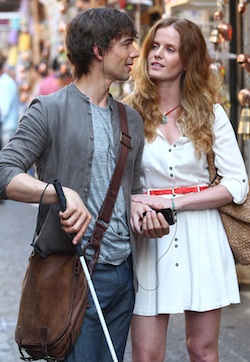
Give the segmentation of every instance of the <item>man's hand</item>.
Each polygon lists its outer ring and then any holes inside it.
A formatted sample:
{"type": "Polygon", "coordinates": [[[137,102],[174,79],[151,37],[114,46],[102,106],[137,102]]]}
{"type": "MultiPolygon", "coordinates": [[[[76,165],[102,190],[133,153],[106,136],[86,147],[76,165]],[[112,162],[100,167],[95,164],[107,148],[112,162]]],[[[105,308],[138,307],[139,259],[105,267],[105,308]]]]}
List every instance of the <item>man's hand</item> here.
{"type": "Polygon", "coordinates": [[[71,243],[76,244],[81,241],[82,237],[86,230],[92,218],[92,217],[88,210],[84,204],[78,193],[71,189],[64,187],[63,189],[67,203],[66,204],[66,209],[64,212],[60,211],[59,214],[61,224],[64,231],[70,234],[75,234],[74,238],[73,238],[71,243]]]}

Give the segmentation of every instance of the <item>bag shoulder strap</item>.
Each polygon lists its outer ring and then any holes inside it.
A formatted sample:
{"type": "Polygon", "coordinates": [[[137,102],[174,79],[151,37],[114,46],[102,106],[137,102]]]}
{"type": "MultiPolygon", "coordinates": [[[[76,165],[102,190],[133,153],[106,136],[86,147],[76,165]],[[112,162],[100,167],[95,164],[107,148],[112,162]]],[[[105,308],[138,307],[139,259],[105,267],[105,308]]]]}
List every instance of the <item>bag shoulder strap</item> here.
{"type": "Polygon", "coordinates": [[[101,209],[99,213],[98,219],[101,219],[104,223],[108,224],[110,220],[115,202],[118,193],[124,170],[128,154],[128,150],[132,148],[131,142],[131,138],[128,134],[128,128],[125,108],[123,104],[117,101],[116,102],[119,108],[120,122],[120,140],[121,144],[119,157],[112,178],[103,204],[101,209]]]}
{"type": "Polygon", "coordinates": [[[208,169],[210,177],[210,186],[214,186],[219,184],[221,177],[217,174],[217,170],[214,163],[214,158],[215,156],[213,150],[211,150],[207,155],[208,169]]]}
{"type": "Polygon", "coordinates": [[[129,150],[132,146],[131,138],[128,133],[128,127],[126,113],[124,105],[121,102],[115,101],[117,105],[119,110],[120,126],[120,151],[118,160],[112,177],[110,183],[109,188],[106,194],[103,204],[97,217],[96,221],[92,235],[90,239],[84,247],[83,254],[89,246],[94,247],[95,252],[89,264],[89,270],[91,275],[93,271],[98,259],[100,251],[100,245],[104,235],[109,225],[110,220],[119,190],[129,150]]]}

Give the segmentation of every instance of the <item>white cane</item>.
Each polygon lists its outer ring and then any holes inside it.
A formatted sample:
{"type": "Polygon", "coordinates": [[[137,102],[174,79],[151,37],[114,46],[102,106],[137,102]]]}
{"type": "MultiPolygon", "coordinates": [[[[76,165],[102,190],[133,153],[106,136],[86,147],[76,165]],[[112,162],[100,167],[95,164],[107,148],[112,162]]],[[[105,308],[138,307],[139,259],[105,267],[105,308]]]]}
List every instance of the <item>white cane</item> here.
{"type": "MultiPolygon", "coordinates": [[[[118,361],[110,335],[101,309],[100,304],[97,297],[89,271],[84,257],[82,251],[80,244],[78,243],[76,246],[76,250],[80,260],[92,297],[95,305],[100,322],[107,342],[113,361],[114,362],[118,362],[118,361]]],[[[58,198],[62,211],[66,211],[66,199],[60,183],[57,179],[53,182],[58,198]]]]}

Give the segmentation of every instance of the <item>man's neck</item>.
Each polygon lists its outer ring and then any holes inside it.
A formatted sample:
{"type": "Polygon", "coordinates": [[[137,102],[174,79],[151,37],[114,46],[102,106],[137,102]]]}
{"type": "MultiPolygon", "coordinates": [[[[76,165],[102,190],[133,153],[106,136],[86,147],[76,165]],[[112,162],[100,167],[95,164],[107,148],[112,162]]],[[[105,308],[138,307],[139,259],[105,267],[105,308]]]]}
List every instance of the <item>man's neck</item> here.
{"type": "Polygon", "coordinates": [[[91,103],[93,103],[101,107],[107,107],[108,103],[108,99],[109,89],[106,90],[106,91],[100,86],[97,88],[91,84],[88,87],[88,84],[77,81],[76,80],[75,84],[78,89],[84,94],[89,97],[91,103]]]}
{"type": "Polygon", "coordinates": [[[113,80],[109,78],[105,72],[103,63],[97,60],[93,60],[92,65],[91,63],[89,74],[84,74],[75,81],[75,84],[80,91],[89,97],[90,101],[95,104],[101,107],[106,107],[108,103],[108,99],[109,89],[111,84],[113,80]]]}

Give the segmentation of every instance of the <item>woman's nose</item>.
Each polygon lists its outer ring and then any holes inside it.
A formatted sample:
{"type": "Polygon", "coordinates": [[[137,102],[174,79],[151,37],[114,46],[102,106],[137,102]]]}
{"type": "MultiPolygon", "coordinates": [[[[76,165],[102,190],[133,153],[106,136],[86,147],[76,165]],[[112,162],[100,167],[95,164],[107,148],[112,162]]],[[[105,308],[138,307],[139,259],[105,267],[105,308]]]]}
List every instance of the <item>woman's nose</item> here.
{"type": "Polygon", "coordinates": [[[155,54],[156,57],[162,57],[163,55],[163,49],[162,48],[158,48],[155,54]]]}

